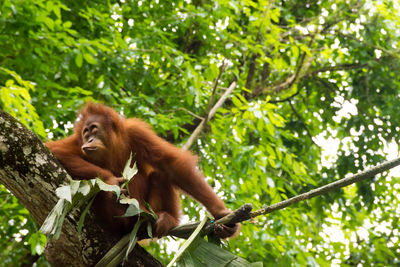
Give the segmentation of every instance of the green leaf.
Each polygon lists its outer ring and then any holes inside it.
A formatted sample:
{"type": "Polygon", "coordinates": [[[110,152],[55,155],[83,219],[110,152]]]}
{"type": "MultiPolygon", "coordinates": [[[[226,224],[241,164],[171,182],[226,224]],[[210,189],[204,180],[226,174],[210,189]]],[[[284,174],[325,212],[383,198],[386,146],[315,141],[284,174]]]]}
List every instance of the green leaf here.
{"type": "Polygon", "coordinates": [[[119,198],[120,194],[120,187],[116,185],[111,185],[104,183],[101,179],[97,178],[96,179],[96,184],[99,186],[100,190],[105,191],[112,192],[116,194],[117,198],[119,198]]]}
{"type": "Polygon", "coordinates": [[[232,99],[233,104],[240,109],[243,105],[242,103],[237,96],[233,96],[232,99]]]}
{"type": "Polygon", "coordinates": [[[63,27],[66,28],[71,28],[72,24],[72,22],[71,21],[67,21],[63,23],[63,27]]]}
{"type": "Polygon", "coordinates": [[[84,222],[86,216],[95,198],[96,197],[93,197],[82,212],[80,218],[78,222],[77,231],[78,229],[78,235],[81,235],[82,231],[82,229],[84,222]]]}
{"type": "Polygon", "coordinates": [[[300,54],[299,48],[296,46],[292,46],[291,49],[293,57],[296,59],[299,57],[299,52],[300,54]]]}
{"type": "Polygon", "coordinates": [[[152,233],[152,223],[149,221],[147,224],[147,233],[149,238],[153,238],[152,233]]]}
{"type": "Polygon", "coordinates": [[[45,17],[44,16],[43,21],[46,25],[51,31],[54,31],[54,21],[48,17],[45,17]]]}
{"type": "Polygon", "coordinates": [[[270,135],[273,136],[274,136],[275,132],[275,130],[272,124],[268,122],[266,122],[265,125],[265,127],[270,135]]]}
{"type": "MultiPolygon", "coordinates": [[[[42,241],[44,240],[43,239],[44,235],[39,232],[36,232],[31,234],[28,240],[28,244],[30,245],[32,255],[41,255],[43,252],[43,248],[42,243],[46,243],[42,241]]],[[[45,238],[44,239],[45,241],[45,238]]]]}
{"type": "Polygon", "coordinates": [[[186,251],[185,250],[179,260],[179,261],[176,266],[183,267],[194,267],[196,266],[192,257],[190,253],[186,251]]]}
{"type": "Polygon", "coordinates": [[[130,167],[131,165],[132,157],[132,153],[131,153],[129,158],[127,162],[123,171],[122,176],[125,179],[123,180],[129,181],[137,174],[138,170],[135,162],[132,168],[130,167]]]}
{"type": "Polygon", "coordinates": [[[97,64],[97,62],[95,58],[89,53],[83,53],[83,56],[86,62],[93,65],[97,64]]]}
{"type": "Polygon", "coordinates": [[[75,63],[79,69],[80,67],[81,69],[83,62],[83,55],[81,53],[77,53],[79,54],[76,54],[75,59],[75,63]]]}
{"type": "Polygon", "coordinates": [[[130,238],[130,234],[129,234],[122,237],[97,263],[94,267],[113,267],[117,266],[121,264],[124,258],[127,247],[129,243],[130,238]]]}
{"type": "Polygon", "coordinates": [[[184,243],[180,248],[172,260],[167,266],[168,267],[170,267],[174,265],[183,253],[184,252],[187,250],[192,243],[198,236],[199,235],[201,230],[204,226],[207,221],[208,221],[208,217],[206,215],[196,228],[190,236],[184,243]]]}
{"type": "Polygon", "coordinates": [[[129,204],[129,205],[124,215],[117,217],[126,217],[135,216],[139,214],[144,211],[140,208],[140,206],[137,200],[133,198],[127,198],[120,200],[120,203],[125,204],[129,204]]]}
{"type": "Polygon", "coordinates": [[[66,214],[69,210],[71,206],[64,198],[61,198],[50,212],[48,216],[46,218],[40,229],[41,232],[49,236],[49,239],[54,238],[58,239],[59,236],[61,232],[63,222],[66,214]]]}
{"type": "Polygon", "coordinates": [[[80,180],[71,180],[70,183],[71,196],[73,197],[78,191],[80,187],[82,181],[80,180]]]}
{"type": "Polygon", "coordinates": [[[87,196],[91,191],[93,184],[92,186],[90,182],[86,180],[82,180],[79,187],[78,192],[79,193],[83,195],[83,196],[87,196]]]}
{"type": "Polygon", "coordinates": [[[71,186],[69,185],[65,185],[56,189],[56,194],[60,199],[64,199],[71,203],[72,203],[71,186]]]}
{"type": "Polygon", "coordinates": [[[129,254],[133,249],[136,244],[138,239],[137,238],[136,236],[139,229],[139,228],[144,221],[145,220],[138,220],[135,224],[133,229],[130,234],[129,239],[130,237],[129,242],[126,252],[125,257],[125,259],[128,259],[129,254]]]}
{"type": "Polygon", "coordinates": [[[158,217],[156,213],[154,211],[149,204],[149,203],[146,202],[145,205],[146,209],[150,212],[146,212],[146,216],[147,214],[153,221],[153,222],[157,221],[158,217]]]}

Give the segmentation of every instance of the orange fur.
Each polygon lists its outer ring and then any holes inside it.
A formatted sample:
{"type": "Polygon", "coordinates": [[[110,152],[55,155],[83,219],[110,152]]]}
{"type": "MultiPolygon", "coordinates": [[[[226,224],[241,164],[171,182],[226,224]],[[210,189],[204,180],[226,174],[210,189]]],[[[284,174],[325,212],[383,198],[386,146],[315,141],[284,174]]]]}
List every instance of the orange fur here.
{"type": "MultiPolygon", "coordinates": [[[[202,203],[211,213],[214,217],[219,218],[229,213],[224,204],[217,196],[206,182],[201,172],[196,169],[197,158],[189,152],[176,147],[156,135],[146,123],[136,118],[124,119],[114,110],[101,104],[88,103],[80,112],[72,135],[64,139],[47,143],[48,147],[55,155],[74,179],[91,179],[99,176],[106,182],[110,184],[118,184],[118,180],[132,151],[138,167],[138,172],[129,185],[130,197],[136,198],[141,206],[145,209],[145,203],[149,203],[151,207],[159,217],[154,226],[154,235],[159,237],[166,234],[168,230],[178,225],[181,212],[180,201],[177,188],[181,189],[202,203]],[[97,121],[104,130],[100,133],[107,151],[107,156],[100,159],[93,160],[82,152],[81,147],[83,143],[82,132],[88,121],[97,121]]],[[[108,192],[101,192],[97,197],[95,203],[96,210],[103,218],[109,228],[115,232],[125,233],[132,228],[135,218],[114,218],[125,213],[126,206],[116,203],[114,196],[108,192]]]]}

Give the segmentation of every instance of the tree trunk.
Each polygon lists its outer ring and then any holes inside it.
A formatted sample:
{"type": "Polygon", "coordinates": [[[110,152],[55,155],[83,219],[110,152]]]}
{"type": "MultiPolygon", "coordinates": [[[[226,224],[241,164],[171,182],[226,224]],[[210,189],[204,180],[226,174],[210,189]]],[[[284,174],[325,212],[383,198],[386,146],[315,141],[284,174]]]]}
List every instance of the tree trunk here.
{"type": "MultiPolygon", "coordinates": [[[[58,201],[55,190],[62,183],[67,180],[68,174],[55,157],[46,148],[36,135],[4,111],[0,110],[0,181],[11,193],[15,195],[38,223],[42,224],[49,212],[58,201]]],[[[56,266],[94,266],[110,248],[118,241],[119,237],[107,232],[100,227],[92,211],[87,214],[81,236],[78,236],[76,227],[79,219],[80,210],[74,210],[65,219],[62,233],[59,239],[50,241],[46,246],[45,255],[51,265],[56,266]]],[[[125,266],[163,266],[160,262],[155,259],[137,244],[130,256],[129,260],[125,266]]]]}

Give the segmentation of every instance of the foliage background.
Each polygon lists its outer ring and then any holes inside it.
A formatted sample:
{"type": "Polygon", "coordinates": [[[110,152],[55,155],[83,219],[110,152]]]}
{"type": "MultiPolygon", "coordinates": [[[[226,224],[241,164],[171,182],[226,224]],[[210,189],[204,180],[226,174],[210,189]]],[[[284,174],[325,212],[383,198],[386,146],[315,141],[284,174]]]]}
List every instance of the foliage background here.
{"type": "MultiPolygon", "coordinates": [[[[217,114],[192,149],[201,159],[200,165],[208,180],[232,210],[245,203],[252,203],[256,208],[279,201],[343,177],[389,158],[398,157],[400,64],[399,53],[400,6],[397,1],[349,0],[219,1],[191,0],[181,1],[84,1],[5,0],[0,2],[0,107],[27,125],[44,140],[63,137],[71,132],[76,111],[87,100],[102,101],[129,116],[139,117],[150,123],[159,134],[177,145],[183,144],[199,121],[191,113],[204,116],[210,101],[215,79],[221,74],[218,84],[217,97],[234,80],[239,84],[228,102],[217,114]]],[[[245,223],[240,236],[226,244],[231,251],[251,261],[262,261],[267,266],[323,266],[328,265],[353,266],[391,266],[399,264],[400,254],[398,225],[400,216],[399,169],[375,178],[372,182],[364,182],[245,223]]],[[[27,212],[4,187],[0,187],[0,261],[3,266],[46,265],[42,251],[45,240],[27,212]]],[[[165,242],[149,247],[153,255],[165,263],[172,257],[165,242]]],[[[198,219],[199,205],[185,197],[185,213],[192,219],[198,219]]]]}

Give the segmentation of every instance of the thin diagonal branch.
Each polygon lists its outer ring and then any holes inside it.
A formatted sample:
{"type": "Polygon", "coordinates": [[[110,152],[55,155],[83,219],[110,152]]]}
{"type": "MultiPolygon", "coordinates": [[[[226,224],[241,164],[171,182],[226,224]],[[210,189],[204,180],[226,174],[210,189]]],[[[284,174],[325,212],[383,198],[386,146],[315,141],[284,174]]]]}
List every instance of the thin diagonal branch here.
{"type": "Polygon", "coordinates": [[[177,108],[180,110],[182,110],[186,112],[192,116],[198,119],[203,120],[204,120],[204,118],[196,114],[185,108],[181,107],[177,108]]]}
{"type": "Polygon", "coordinates": [[[225,92],[217,102],[210,110],[208,114],[206,114],[206,119],[202,120],[200,124],[198,125],[182,148],[186,150],[189,149],[194,142],[198,137],[202,131],[207,121],[211,119],[214,115],[216,113],[217,109],[221,107],[224,103],[228,97],[236,87],[236,83],[234,80],[225,92]]]}
{"type": "MultiPolygon", "coordinates": [[[[254,91],[253,96],[259,95],[266,92],[276,92],[276,93],[288,88],[291,88],[293,85],[301,76],[300,74],[305,68],[308,69],[310,64],[305,64],[307,53],[303,52],[299,60],[299,63],[296,69],[295,73],[290,76],[284,81],[274,86],[265,88],[259,88],[254,91]]],[[[317,34],[318,33],[314,33],[311,37],[307,47],[310,48],[312,45],[317,34]]]]}
{"type": "MultiPolygon", "coordinates": [[[[230,224],[248,220],[248,219],[274,212],[304,200],[310,199],[317,196],[323,195],[351,184],[372,178],[378,174],[389,170],[400,165],[400,158],[399,158],[385,162],[369,169],[358,173],[346,178],[341,179],[331,183],[309,191],[291,198],[263,208],[253,212],[251,212],[251,204],[246,204],[239,208],[239,209],[216,221],[215,224],[230,224]]],[[[181,225],[172,229],[167,234],[184,238],[194,230],[197,226],[199,222],[192,222],[192,223],[181,225]]],[[[211,228],[209,223],[203,231],[204,234],[210,233],[211,228]]]]}
{"type": "Polygon", "coordinates": [[[322,195],[357,182],[372,178],[376,175],[400,165],[400,158],[398,158],[393,160],[385,162],[369,169],[353,175],[349,177],[341,179],[331,183],[309,191],[307,192],[291,198],[256,211],[251,213],[252,218],[270,213],[284,208],[291,205],[307,199],[310,199],[316,196],[322,195]]]}
{"type": "MultiPolygon", "coordinates": [[[[306,77],[314,76],[320,73],[330,71],[338,71],[347,70],[358,69],[363,68],[368,66],[368,64],[360,64],[344,63],[346,64],[342,64],[334,66],[325,66],[319,69],[314,70],[306,73],[300,77],[298,78],[300,79],[306,77]]],[[[300,93],[300,92],[299,88],[295,93],[288,97],[283,99],[277,99],[271,100],[268,102],[273,103],[279,103],[288,101],[292,99],[300,93]]]]}
{"type": "Polygon", "coordinates": [[[341,64],[334,66],[326,66],[316,70],[314,70],[310,72],[305,74],[303,77],[312,76],[322,72],[335,71],[349,70],[363,68],[368,66],[368,64],[360,64],[344,63],[346,64],[341,64]]]}

